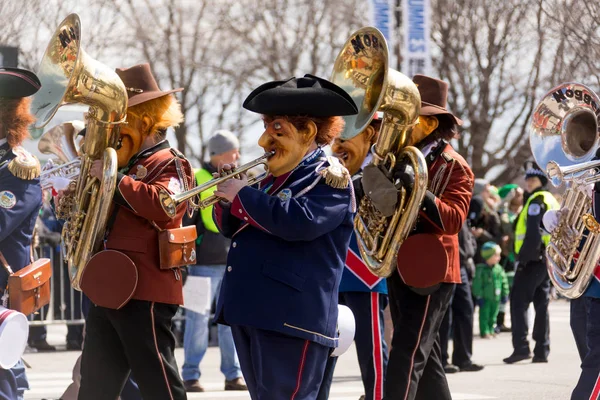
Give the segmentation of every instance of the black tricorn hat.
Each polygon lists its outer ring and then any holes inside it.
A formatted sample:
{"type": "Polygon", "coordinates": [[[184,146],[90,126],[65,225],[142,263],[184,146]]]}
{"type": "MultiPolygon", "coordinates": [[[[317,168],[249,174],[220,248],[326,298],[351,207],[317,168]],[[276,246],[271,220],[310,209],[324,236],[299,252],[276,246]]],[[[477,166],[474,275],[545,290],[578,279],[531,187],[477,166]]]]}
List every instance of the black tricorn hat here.
{"type": "Polygon", "coordinates": [[[253,90],[243,103],[243,107],[251,111],[267,115],[323,117],[350,115],[358,114],[358,110],[353,100],[346,91],[329,81],[306,73],[305,77],[299,78],[293,77],[287,80],[268,82],[253,90]]]}
{"type": "Polygon", "coordinates": [[[28,70],[16,68],[0,67],[0,98],[21,98],[28,97],[36,93],[40,89],[41,84],[36,74],[28,70]]]}

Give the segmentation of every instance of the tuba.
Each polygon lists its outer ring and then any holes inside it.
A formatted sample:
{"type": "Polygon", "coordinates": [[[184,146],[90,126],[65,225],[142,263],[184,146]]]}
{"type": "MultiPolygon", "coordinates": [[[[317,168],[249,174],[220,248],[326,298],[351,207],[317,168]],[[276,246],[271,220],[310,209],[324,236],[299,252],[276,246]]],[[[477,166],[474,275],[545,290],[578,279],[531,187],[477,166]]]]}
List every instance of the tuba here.
{"type": "Polygon", "coordinates": [[[43,190],[48,189],[52,186],[52,179],[56,177],[62,177],[70,180],[75,178],[79,175],[80,165],[80,150],[77,145],[75,140],[78,133],[84,127],[82,121],[69,121],[54,127],[41,136],[38,143],[38,150],[44,154],[52,154],[57,156],[57,160],[49,159],[42,169],[40,177],[41,185],[43,190]]]}
{"type": "Polygon", "coordinates": [[[590,283],[600,255],[600,226],[592,215],[592,200],[587,187],[600,180],[599,170],[600,161],[592,161],[599,146],[599,138],[598,113],[600,113],[600,98],[589,88],[579,83],[564,83],[550,90],[536,107],[529,126],[529,137],[532,153],[539,166],[544,169],[553,185],[557,187],[565,182],[566,188],[560,207],[561,211],[557,227],[551,234],[551,238],[546,250],[548,274],[557,291],[563,296],[573,299],[580,297],[585,291],[590,283]]]}
{"type": "Polygon", "coordinates": [[[359,111],[358,115],[344,116],[345,128],[341,135],[341,139],[351,139],[367,127],[378,110],[384,113],[380,132],[373,148],[373,162],[391,181],[393,168],[400,159],[408,158],[415,170],[415,183],[411,196],[401,187],[395,210],[392,216],[385,216],[376,208],[367,193],[362,199],[354,222],[358,245],[362,258],[372,273],[381,277],[389,277],[396,266],[397,253],[406,238],[415,225],[419,209],[427,190],[428,174],[425,158],[417,148],[407,145],[410,141],[412,130],[418,121],[421,103],[420,94],[415,84],[405,75],[388,67],[388,50],[386,40],[380,31],[372,27],[364,27],[353,33],[343,47],[335,61],[331,81],[348,92],[355,102],[359,111]]]}
{"type": "Polygon", "coordinates": [[[120,124],[125,122],[128,97],[125,86],[116,73],[105,65],[89,57],[81,47],[81,24],[77,14],[70,14],[61,23],[52,36],[40,64],[37,74],[44,89],[39,91],[33,98],[31,109],[37,119],[36,129],[47,125],[61,105],[80,103],[88,105],[86,139],[80,157],[80,174],[74,186],[67,219],[62,232],[65,259],[68,263],[72,286],[80,291],[80,282],[84,267],[94,251],[98,249],[103,239],[112,198],[116,184],[117,168],[117,158],[115,148],[119,138],[120,124]],[[88,176],[92,161],[103,159],[103,176],[101,180],[88,176]]]}

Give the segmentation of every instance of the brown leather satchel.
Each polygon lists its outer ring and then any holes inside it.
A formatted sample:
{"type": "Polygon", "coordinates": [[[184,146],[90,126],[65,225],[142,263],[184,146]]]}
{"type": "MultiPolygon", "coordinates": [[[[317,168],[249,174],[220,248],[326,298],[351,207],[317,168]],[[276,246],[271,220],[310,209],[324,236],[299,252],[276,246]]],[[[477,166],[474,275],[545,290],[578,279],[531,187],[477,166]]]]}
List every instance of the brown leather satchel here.
{"type": "Polygon", "coordinates": [[[195,243],[197,236],[196,228],[194,225],[171,229],[162,230],[154,223],[155,228],[159,231],[158,236],[160,260],[160,269],[165,269],[178,268],[186,265],[195,264],[196,260],[195,243]]]}
{"type": "Polygon", "coordinates": [[[49,303],[50,299],[50,278],[52,275],[52,268],[50,259],[43,258],[33,262],[29,265],[15,273],[14,274],[1,252],[0,253],[0,261],[9,274],[8,283],[6,290],[8,294],[8,302],[9,308],[20,312],[26,315],[32,314],[49,303]]]}

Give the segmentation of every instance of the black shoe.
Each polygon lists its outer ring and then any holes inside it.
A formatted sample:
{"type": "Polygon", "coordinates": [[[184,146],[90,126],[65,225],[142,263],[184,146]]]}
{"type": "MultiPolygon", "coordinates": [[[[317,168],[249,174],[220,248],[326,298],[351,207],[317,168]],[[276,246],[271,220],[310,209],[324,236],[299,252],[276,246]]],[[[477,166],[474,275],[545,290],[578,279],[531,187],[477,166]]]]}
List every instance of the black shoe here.
{"type": "Polygon", "coordinates": [[[510,364],[529,359],[533,358],[532,357],[531,353],[521,354],[513,353],[512,355],[502,360],[506,363],[510,364]]]}
{"type": "Polygon", "coordinates": [[[485,366],[473,363],[470,363],[470,364],[462,366],[459,367],[461,372],[475,372],[480,371],[485,368],[483,367],[485,366]]]}
{"type": "Polygon", "coordinates": [[[548,363],[548,359],[546,357],[542,357],[534,356],[532,360],[532,363],[548,363]]]}
{"type": "Polygon", "coordinates": [[[66,347],[68,351],[75,351],[82,350],[82,342],[81,342],[77,340],[67,340],[66,347]]]}
{"type": "Polygon", "coordinates": [[[449,364],[444,367],[444,370],[446,374],[461,372],[460,371],[461,369],[455,365],[449,364]]]}
{"type": "Polygon", "coordinates": [[[508,327],[504,325],[501,325],[499,328],[500,332],[511,332],[511,328],[508,327]]]}
{"type": "Polygon", "coordinates": [[[46,339],[41,339],[43,340],[37,340],[30,342],[29,346],[36,349],[40,352],[51,352],[56,351],[56,347],[49,344],[46,339]]]}

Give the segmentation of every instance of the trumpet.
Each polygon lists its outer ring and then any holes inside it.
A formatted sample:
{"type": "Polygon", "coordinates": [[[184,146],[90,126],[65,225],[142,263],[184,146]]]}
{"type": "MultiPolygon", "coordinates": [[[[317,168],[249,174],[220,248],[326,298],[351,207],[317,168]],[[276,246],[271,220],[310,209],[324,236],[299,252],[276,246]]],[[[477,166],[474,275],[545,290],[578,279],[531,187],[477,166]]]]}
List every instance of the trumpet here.
{"type": "Polygon", "coordinates": [[[232,170],[229,174],[211,180],[201,185],[179,194],[171,195],[165,191],[161,191],[160,196],[161,205],[166,213],[172,218],[176,215],[176,210],[177,206],[186,201],[190,200],[192,207],[198,209],[203,209],[213,205],[222,199],[219,196],[213,195],[203,200],[199,198],[197,203],[191,200],[193,197],[198,196],[203,192],[252,169],[257,166],[264,165],[266,172],[258,176],[249,179],[248,183],[249,187],[265,179],[268,174],[268,167],[266,162],[268,158],[276,153],[271,151],[252,161],[232,170]]]}

